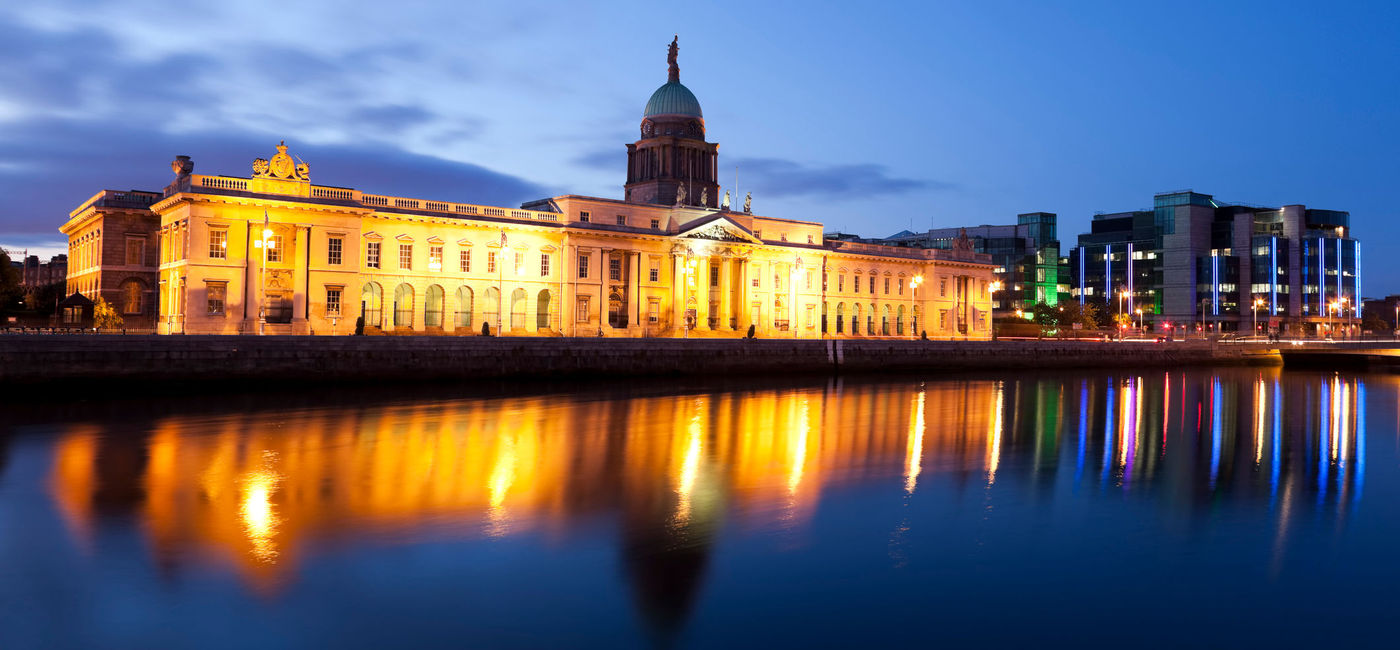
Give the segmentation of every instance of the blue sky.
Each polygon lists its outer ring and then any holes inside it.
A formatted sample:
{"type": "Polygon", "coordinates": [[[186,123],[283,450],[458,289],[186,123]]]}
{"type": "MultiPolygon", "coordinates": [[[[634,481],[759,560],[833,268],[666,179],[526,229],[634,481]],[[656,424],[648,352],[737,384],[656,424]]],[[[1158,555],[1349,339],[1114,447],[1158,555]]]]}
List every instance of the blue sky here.
{"type": "Polygon", "coordinates": [[[621,197],[626,143],[636,140],[642,106],[666,75],[666,45],[679,32],[681,78],[701,100],[711,141],[720,142],[721,183],[753,193],[756,213],[822,221],[831,229],[881,236],[904,228],[1011,222],[1019,212],[1056,211],[1062,240],[1071,243],[1095,212],[1149,208],[1153,192],[1191,188],[1227,201],[1348,210],[1364,247],[1366,295],[1400,291],[1400,272],[1385,263],[1400,226],[1400,201],[1386,195],[1400,174],[1395,122],[1400,91],[1400,7],[1389,3],[1247,2],[686,3],[282,2],[192,3],[53,1],[0,7],[0,224],[0,247],[60,252],[66,213],[99,189],[158,189],[170,180],[169,162],[176,153],[193,156],[197,173],[243,175],[281,139],[311,165],[314,182],[381,193],[466,202],[510,204],[563,192],[621,197]]]}

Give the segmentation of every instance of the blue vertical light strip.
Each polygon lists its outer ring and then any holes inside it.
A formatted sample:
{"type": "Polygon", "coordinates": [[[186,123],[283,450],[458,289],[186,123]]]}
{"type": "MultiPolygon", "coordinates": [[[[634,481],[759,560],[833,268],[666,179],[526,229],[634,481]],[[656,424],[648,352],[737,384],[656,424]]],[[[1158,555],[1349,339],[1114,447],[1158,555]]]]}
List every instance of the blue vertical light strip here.
{"type": "Polygon", "coordinates": [[[1086,298],[1085,295],[1085,259],[1087,251],[1086,247],[1080,246],[1079,251],[1079,302],[1082,307],[1085,303],[1086,298]]]}
{"type": "Polygon", "coordinates": [[[1330,433],[1332,424],[1332,410],[1334,406],[1331,402],[1328,381],[1324,378],[1319,389],[1319,402],[1320,420],[1318,450],[1319,450],[1317,487],[1318,491],[1318,504],[1322,503],[1325,495],[1329,460],[1328,456],[1330,433]]]}
{"type": "Polygon", "coordinates": [[[1133,246],[1131,242],[1126,245],[1126,266],[1125,283],[1128,294],[1127,313],[1132,314],[1135,307],[1134,302],[1135,298],[1134,273],[1133,246]]]}
{"type": "Polygon", "coordinates": [[[1088,419],[1088,385],[1087,380],[1081,380],[1078,440],[1078,453],[1075,478],[1075,487],[1079,486],[1082,476],[1086,454],[1088,419]]]}
{"type": "Polygon", "coordinates": [[[1281,445],[1281,413],[1283,406],[1281,394],[1281,381],[1275,377],[1273,384],[1273,402],[1272,406],[1273,416],[1271,460],[1271,502],[1276,498],[1281,465],[1282,452],[1281,445]]]}
{"type": "Polygon", "coordinates": [[[1325,275],[1325,240],[1318,238],[1318,291],[1319,295],[1318,308],[1319,317],[1327,318],[1326,305],[1326,293],[1327,285],[1325,275]]]}
{"type": "Polygon", "coordinates": [[[1277,315],[1278,311],[1277,304],[1278,273],[1277,256],[1277,236],[1271,237],[1270,256],[1271,261],[1270,282],[1270,315],[1277,315]]]}
{"type": "Polygon", "coordinates": [[[1101,485],[1106,487],[1111,465],[1111,456],[1113,448],[1115,417],[1117,407],[1116,390],[1117,377],[1111,377],[1108,381],[1108,386],[1105,409],[1104,446],[1101,476],[1101,485]]]}
{"type": "Polygon", "coordinates": [[[1104,290],[1105,300],[1107,304],[1111,304],[1113,298],[1111,284],[1112,267],[1111,262],[1111,245],[1105,244],[1105,267],[1104,290]]]}
{"type": "Polygon", "coordinates": [[[1361,282],[1361,258],[1359,241],[1353,241],[1354,249],[1354,290],[1353,299],[1354,317],[1359,318],[1362,316],[1361,294],[1360,290],[1361,282]]]}
{"type": "Polygon", "coordinates": [[[1365,470],[1366,452],[1366,393],[1364,380],[1357,379],[1356,398],[1357,402],[1355,420],[1356,431],[1355,442],[1356,448],[1355,455],[1356,459],[1353,478],[1353,504],[1359,503],[1361,496],[1365,470]]]}
{"type": "Polygon", "coordinates": [[[1210,488],[1215,490],[1219,469],[1220,460],[1221,458],[1223,429],[1221,411],[1223,410],[1222,397],[1222,386],[1218,376],[1212,379],[1211,419],[1212,439],[1212,449],[1210,473],[1210,488]]]}
{"type": "MultiPolygon", "coordinates": [[[[1341,247],[1342,243],[1340,239],[1336,239],[1336,265],[1337,289],[1336,294],[1339,301],[1343,296],[1343,269],[1341,253],[1341,247]]],[[[1339,316],[1342,316],[1339,311],[1339,316]]]]}
{"type": "Polygon", "coordinates": [[[1219,292],[1220,288],[1219,277],[1219,257],[1217,251],[1212,251],[1212,316],[1219,316],[1219,292]]]}

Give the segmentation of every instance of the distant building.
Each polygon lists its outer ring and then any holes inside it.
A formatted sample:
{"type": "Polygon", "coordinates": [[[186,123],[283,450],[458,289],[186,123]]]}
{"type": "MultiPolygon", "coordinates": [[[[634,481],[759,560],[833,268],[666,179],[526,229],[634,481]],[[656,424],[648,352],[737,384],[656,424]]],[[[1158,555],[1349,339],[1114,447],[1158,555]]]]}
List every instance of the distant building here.
{"type": "Polygon", "coordinates": [[[1044,212],[1019,214],[1015,225],[984,225],[933,229],[919,233],[904,231],[882,238],[863,238],[843,233],[828,234],[827,239],[937,250],[951,250],[957,238],[964,234],[972,242],[973,251],[991,256],[997,281],[1001,282],[1001,289],[993,298],[993,309],[1001,311],[1027,309],[1036,303],[1056,306],[1063,288],[1060,272],[1060,246],[1057,236],[1057,214],[1044,212]]]}
{"type": "Polygon", "coordinates": [[[1352,238],[1349,213],[1290,205],[1279,208],[1220,203],[1208,194],[1180,191],[1155,195],[1153,210],[1095,215],[1090,232],[1081,235],[1070,254],[1071,296],[1081,302],[1101,303],[1110,314],[1134,314],[1141,308],[1145,323],[1203,326],[1222,331],[1248,331],[1256,317],[1261,330],[1304,332],[1326,331],[1357,324],[1361,314],[1360,242],[1352,238]]]}
{"type": "Polygon", "coordinates": [[[49,262],[41,262],[37,255],[31,255],[26,257],[20,266],[21,276],[20,285],[26,288],[35,288],[64,282],[67,275],[67,255],[61,254],[52,257],[49,262]]]}
{"type": "MultiPolygon", "coordinates": [[[[136,329],[155,328],[159,252],[156,235],[160,222],[160,217],[151,211],[151,205],[162,199],[163,194],[156,192],[106,190],[96,194],[70,213],[69,218],[60,231],[69,237],[66,295],[80,294],[95,303],[101,297],[122,315],[124,327],[136,329]]],[[[69,319],[65,310],[65,323],[69,319]]]]}

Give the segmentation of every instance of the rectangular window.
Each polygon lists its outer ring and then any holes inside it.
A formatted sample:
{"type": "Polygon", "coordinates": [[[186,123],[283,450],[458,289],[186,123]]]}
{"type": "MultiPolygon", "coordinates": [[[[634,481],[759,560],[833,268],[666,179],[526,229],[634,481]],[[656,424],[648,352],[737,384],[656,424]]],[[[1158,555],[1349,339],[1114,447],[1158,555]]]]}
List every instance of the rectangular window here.
{"type": "Polygon", "coordinates": [[[659,317],[660,303],[658,298],[650,298],[648,301],[648,309],[647,311],[648,323],[659,323],[659,317]]]}
{"type": "Polygon", "coordinates": [[[462,248],[459,252],[459,266],[460,272],[466,273],[471,271],[471,248],[462,248]]]}
{"type": "Polygon", "coordinates": [[[343,241],[343,237],[331,237],[328,239],[327,258],[328,265],[342,265],[343,241]]]}
{"type": "Polygon", "coordinates": [[[655,283],[659,281],[659,268],[653,265],[649,270],[649,282],[655,283]]]}
{"type": "Polygon", "coordinates": [[[493,251],[488,251],[487,268],[487,273],[495,273],[497,270],[497,252],[493,251]]]}
{"type": "Polygon", "coordinates": [[[577,259],[578,267],[578,277],[585,279],[589,277],[589,256],[580,254],[577,259]]]}
{"type": "Polygon", "coordinates": [[[227,259],[227,229],[211,229],[209,232],[209,257],[212,259],[227,259]]]}
{"type": "Polygon", "coordinates": [[[443,266],[443,245],[430,245],[429,264],[429,271],[441,271],[443,266]]]}
{"type": "Polygon", "coordinates": [[[804,283],[804,287],[807,291],[812,289],[812,281],[813,273],[803,269],[804,283]]]}
{"type": "Polygon", "coordinates": [[[659,229],[659,219],[650,219],[650,225],[653,230],[659,229]]]}
{"type": "Polygon", "coordinates": [[[844,292],[844,287],[845,275],[841,273],[838,277],[838,292],[844,292]]]}
{"type": "Polygon", "coordinates": [[[514,261],[513,270],[514,274],[518,276],[522,274],[523,260],[524,254],[520,252],[516,252],[514,255],[514,261]]]}
{"type": "Polygon", "coordinates": [[[145,240],[142,238],[128,238],[126,241],[126,265],[131,266],[144,266],[145,240]]]}
{"type": "Polygon", "coordinates": [[[621,260],[616,258],[609,258],[609,276],[611,281],[621,281],[621,260]]]}
{"type": "Polygon", "coordinates": [[[872,274],[869,278],[868,286],[869,284],[869,293],[873,295],[876,293],[876,279],[872,274]]]}
{"type": "Polygon", "coordinates": [[[940,278],[939,283],[939,293],[940,297],[946,296],[946,285],[947,283],[946,278],[940,278]]]}
{"type": "Polygon", "coordinates": [[[401,244],[399,246],[399,269],[412,270],[412,244],[401,244]]]}
{"type": "Polygon", "coordinates": [[[339,316],[341,313],[341,303],[342,287],[328,287],[326,294],[326,316],[339,316]]]}
{"type": "Polygon", "coordinates": [[[813,329],[815,321],[814,322],[815,306],[808,303],[805,307],[804,327],[808,329],[813,329]]]}
{"type": "Polygon", "coordinates": [[[898,295],[904,295],[904,289],[905,281],[903,277],[898,280],[898,295]]]}
{"type": "Polygon", "coordinates": [[[590,222],[591,217],[590,212],[586,211],[581,211],[579,214],[579,221],[586,223],[590,222]]]}
{"type": "Polygon", "coordinates": [[[268,241],[267,256],[266,260],[269,262],[277,262],[279,263],[283,261],[283,235],[273,235],[268,241]]]}
{"type": "Polygon", "coordinates": [[[367,255],[366,260],[366,266],[369,268],[380,268],[380,262],[381,242],[372,241],[367,243],[366,251],[367,255]]]}
{"type": "Polygon", "coordinates": [[[541,254],[541,269],[540,273],[541,277],[546,277],[550,275],[550,254],[541,254]]]}
{"type": "Polygon", "coordinates": [[[883,284],[883,291],[885,295],[889,295],[890,291],[890,277],[885,277],[883,284]]]}
{"type": "Polygon", "coordinates": [[[578,296],[576,304],[576,322],[589,322],[589,296],[578,296]]]}
{"type": "Polygon", "coordinates": [[[711,287],[719,287],[720,273],[720,268],[715,266],[710,266],[710,277],[709,279],[711,287]]]}
{"type": "Polygon", "coordinates": [[[616,215],[616,225],[627,225],[626,215],[616,215]]]}
{"type": "Polygon", "coordinates": [[[751,278],[751,287],[756,288],[760,288],[760,279],[757,273],[751,278]]]}
{"type": "Polygon", "coordinates": [[[226,283],[222,282],[212,282],[206,284],[207,302],[207,315],[224,315],[225,309],[226,283]]]}

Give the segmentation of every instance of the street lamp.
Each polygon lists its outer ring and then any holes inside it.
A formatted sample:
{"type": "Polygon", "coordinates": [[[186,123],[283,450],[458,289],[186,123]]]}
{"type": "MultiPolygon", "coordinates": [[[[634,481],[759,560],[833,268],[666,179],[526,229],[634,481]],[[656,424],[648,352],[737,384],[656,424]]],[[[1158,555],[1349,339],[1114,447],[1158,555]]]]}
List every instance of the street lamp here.
{"type": "Polygon", "coordinates": [[[262,249],[262,263],[260,271],[259,310],[259,320],[258,335],[264,335],[266,320],[266,299],[265,286],[266,270],[268,259],[268,250],[272,243],[274,231],[266,227],[262,231],[262,238],[254,243],[254,247],[262,249]]]}
{"type": "Polygon", "coordinates": [[[910,332],[911,340],[918,335],[915,331],[917,328],[914,324],[915,320],[913,317],[913,310],[917,308],[917,301],[915,293],[917,289],[923,282],[923,275],[917,275],[912,278],[910,285],[911,289],[911,311],[910,315],[911,319],[911,325],[910,332]]]}
{"type": "MultiPolygon", "coordinates": [[[[988,284],[988,289],[991,295],[991,300],[994,308],[996,304],[996,300],[995,293],[1003,288],[1003,282],[999,280],[995,280],[988,284]]],[[[995,319],[993,319],[991,331],[991,336],[992,340],[996,340],[996,332],[995,319]]]]}
{"type": "Polygon", "coordinates": [[[1339,300],[1340,305],[1338,310],[1343,311],[1345,322],[1343,335],[1344,339],[1349,338],[1351,330],[1350,329],[1350,323],[1352,315],[1349,305],[1349,298],[1345,297],[1341,297],[1339,300]]]}
{"type": "Polygon", "coordinates": [[[1254,314],[1254,331],[1250,333],[1255,336],[1259,335],[1259,308],[1264,306],[1264,298],[1254,298],[1254,306],[1253,310],[1254,314]]]}
{"type": "Polygon", "coordinates": [[[1144,329],[1143,311],[1140,307],[1134,310],[1138,320],[1138,329],[1141,334],[1144,329]]]}

